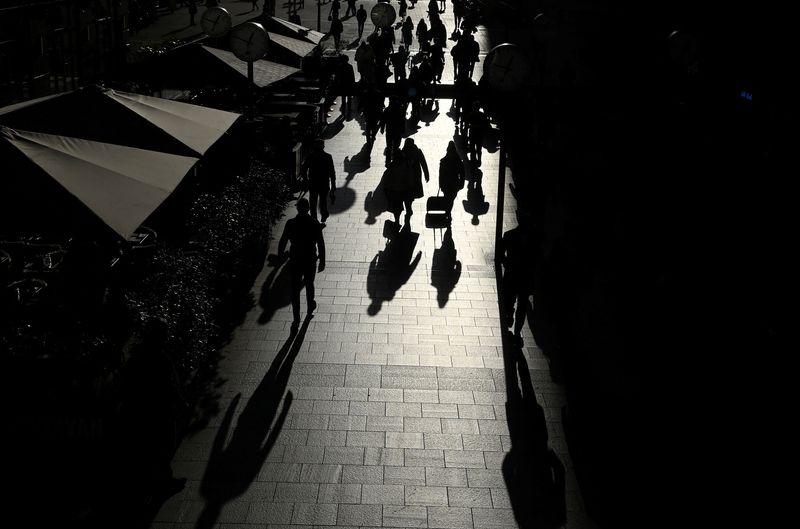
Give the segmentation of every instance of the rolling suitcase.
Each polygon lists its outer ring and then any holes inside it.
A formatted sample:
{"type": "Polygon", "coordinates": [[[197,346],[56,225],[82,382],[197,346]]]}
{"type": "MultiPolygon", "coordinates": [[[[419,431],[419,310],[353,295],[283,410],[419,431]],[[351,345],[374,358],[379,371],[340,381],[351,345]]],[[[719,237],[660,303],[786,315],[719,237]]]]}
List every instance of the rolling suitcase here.
{"type": "Polygon", "coordinates": [[[426,216],[425,223],[427,228],[442,228],[449,225],[448,208],[448,200],[443,196],[439,196],[438,191],[436,196],[428,197],[426,204],[426,216]]]}

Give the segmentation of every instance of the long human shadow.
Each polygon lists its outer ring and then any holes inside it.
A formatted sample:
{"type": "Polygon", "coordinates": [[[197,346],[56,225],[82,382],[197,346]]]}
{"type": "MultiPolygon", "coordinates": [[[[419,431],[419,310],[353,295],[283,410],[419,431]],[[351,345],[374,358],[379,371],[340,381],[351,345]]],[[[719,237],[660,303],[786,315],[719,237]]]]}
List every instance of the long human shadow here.
{"type": "Polygon", "coordinates": [[[486,214],[489,209],[489,204],[486,200],[480,183],[475,183],[471,182],[467,188],[467,199],[462,201],[464,209],[468,214],[472,215],[471,222],[474,225],[478,225],[480,221],[479,217],[486,214]]]}
{"type": "MultiPolygon", "coordinates": [[[[457,252],[452,235],[452,229],[449,225],[442,236],[441,247],[434,250],[433,254],[431,272],[431,285],[437,289],[437,300],[439,308],[445,307],[449,299],[450,294],[454,289],[460,278],[462,270],[462,264],[457,258],[457,252]]],[[[436,229],[434,227],[434,237],[436,229]]]]}
{"type": "Polygon", "coordinates": [[[290,304],[291,300],[290,282],[291,280],[289,268],[285,262],[278,262],[274,260],[269,264],[273,264],[273,268],[262,286],[261,293],[259,299],[259,305],[263,310],[257,321],[261,324],[264,324],[270,321],[277,310],[290,304]]]}
{"type": "Polygon", "coordinates": [[[521,347],[514,344],[513,336],[507,329],[503,329],[502,338],[507,395],[506,412],[512,450],[504,458],[502,470],[515,518],[520,529],[554,529],[563,525],[566,519],[565,469],[555,452],[548,445],[548,435],[543,408],[537,402],[530,376],[530,372],[521,347]]]}
{"type": "Polygon", "coordinates": [[[385,170],[378,184],[374,190],[367,193],[364,203],[364,209],[367,214],[367,218],[365,220],[365,224],[371,225],[376,223],[377,217],[388,210],[388,202],[386,198],[384,188],[388,170],[385,170]]]}
{"type": "Polygon", "coordinates": [[[388,241],[386,247],[375,256],[370,263],[367,280],[367,289],[371,302],[367,310],[369,315],[374,315],[379,312],[383,303],[394,298],[396,293],[410,278],[421,260],[422,252],[418,251],[412,261],[411,257],[420,234],[410,231],[410,225],[406,224],[399,232],[388,241]]]}
{"type": "Polygon", "coordinates": [[[432,98],[420,106],[420,121],[424,123],[426,127],[428,126],[437,119],[440,113],[440,108],[439,99],[432,98]]]}
{"type": "Polygon", "coordinates": [[[368,140],[362,147],[359,152],[351,157],[345,157],[343,162],[344,170],[347,174],[345,180],[348,184],[357,174],[362,173],[369,169],[371,165],[371,155],[374,142],[368,140]]]}
{"type": "Polygon", "coordinates": [[[240,414],[229,441],[226,445],[234,414],[242,395],[238,393],[229,406],[213,442],[211,455],[200,485],[200,493],[205,499],[205,505],[196,523],[196,529],[211,529],[218,519],[224,505],[245,492],[258,475],[282,428],[292,403],[292,393],[288,392],[283,399],[294,361],[298,353],[311,320],[309,315],[298,329],[293,327],[290,336],[278,352],[269,369],[240,414]]]}
{"type": "Polygon", "coordinates": [[[502,469],[513,511],[519,527],[526,529],[549,529],[559,527],[566,521],[565,469],[555,452],[548,447],[548,434],[543,410],[536,400],[527,363],[521,348],[514,344],[512,334],[504,329],[502,337],[507,394],[506,412],[512,448],[503,461],[502,469]]]}

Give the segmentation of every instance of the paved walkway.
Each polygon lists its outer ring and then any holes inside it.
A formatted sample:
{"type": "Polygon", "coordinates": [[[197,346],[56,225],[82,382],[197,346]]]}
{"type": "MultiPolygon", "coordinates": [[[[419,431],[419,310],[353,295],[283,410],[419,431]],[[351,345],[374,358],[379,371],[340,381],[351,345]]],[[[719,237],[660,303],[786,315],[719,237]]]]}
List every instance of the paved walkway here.
{"type": "MultiPolygon", "coordinates": [[[[352,119],[327,144],[339,174],[337,200],[324,233],[328,249],[327,268],[316,280],[318,308],[315,316],[292,340],[286,271],[266,264],[252,291],[259,302],[239,328],[222,361],[221,413],[206,429],[184,440],[174,460],[175,474],[190,479],[185,490],[165,503],[152,527],[221,527],[229,524],[321,526],[471,528],[516,527],[502,467],[512,445],[506,413],[507,392],[493,259],[498,153],[485,152],[481,171],[487,209],[472,209],[463,190],[455,203],[451,249],[442,251],[442,233],[424,227],[424,199],[417,200],[407,236],[388,244],[383,236],[384,222],[389,218],[375,192],[384,169],[382,136],[369,151],[357,120],[352,119]]],[[[543,408],[548,442],[566,467],[567,527],[586,526],[560,423],[562,391],[550,381],[546,361],[526,329],[524,350],[538,404],[543,408]]],[[[444,101],[437,118],[412,134],[434,169],[455,129],[444,101]]],[[[505,230],[514,226],[514,200],[506,193],[505,230]]],[[[436,169],[425,194],[436,194],[436,169]]],[[[292,203],[286,217],[295,214],[292,203]]]]}
{"type": "MultiPolygon", "coordinates": [[[[327,269],[316,277],[318,311],[293,335],[287,270],[267,263],[252,290],[258,303],[238,329],[221,362],[220,412],[207,428],[185,439],[173,460],[175,475],[189,478],[186,489],[164,504],[151,527],[406,527],[440,529],[482,529],[546,527],[534,517],[546,509],[532,484],[543,469],[547,479],[555,476],[557,497],[543,502],[566,503],[566,528],[592,527],[584,512],[561,426],[563,391],[550,380],[547,362],[526,327],[519,372],[510,373],[505,360],[493,259],[499,161],[496,145],[484,151],[482,167],[468,171],[470,182],[457,198],[450,231],[425,228],[425,198],[416,201],[408,230],[387,240],[383,235],[388,214],[379,185],[384,169],[383,136],[370,148],[354,115],[342,120],[337,107],[330,114],[326,148],[334,157],[339,188],[326,229],[327,269]],[[545,463],[549,446],[558,459],[545,463]],[[563,464],[563,481],[556,475],[563,464]]],[[[449,115],[449,99],[423,112],[423,121],[407,130],[425,154],[433,175],[425,196],[437,194],[437,167],[456,128],[449,115]]],[[[505,189],[504,231],[515,226],[515,200],[505,189]]],[[[296,213],[292,203],[276,229],[270,252],[274,254],[284,221],[296,213]]]]}

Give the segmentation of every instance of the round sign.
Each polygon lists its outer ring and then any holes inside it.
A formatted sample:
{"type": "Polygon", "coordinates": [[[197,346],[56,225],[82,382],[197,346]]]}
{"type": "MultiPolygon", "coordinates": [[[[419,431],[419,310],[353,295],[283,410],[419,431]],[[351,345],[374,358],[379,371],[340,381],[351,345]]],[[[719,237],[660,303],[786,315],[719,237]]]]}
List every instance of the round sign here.
{"type": "Polygon", "coordinates": [[[395,21],[397,16],[394,7],[386,3],[378,3],[371,9],[370,16],[373,23],[376,27],[383,28],[391,26],[395,21]]]}
{"type": "Polygon", "coordinates": [[[247,62],[251,62],[261,59],[266,54],[269,43],[269,38],[266,31],[261,24],[253,22],[246,22],[233,28],[230,38],[230,44],[232,52],[240,59],[247,62]]]}
{"type": "Polygon", "coordinates": [[[514,44],[504,43],[493,48],[486,56],[483,65],[484,74],[490,87],[501,92],[512,92],[531,82],[532,78],[532,73],[529,59],[520,47],[514,44]]]}
{"type": "Polygon", "coordinates": [[[201,18],[200,23],[201,27],[205,33],[212,37],[220,37],[224,35],[230,30],[231,24],[231,17],[227,10],[221,7],[212,7],[205,10],[201,18]]]}

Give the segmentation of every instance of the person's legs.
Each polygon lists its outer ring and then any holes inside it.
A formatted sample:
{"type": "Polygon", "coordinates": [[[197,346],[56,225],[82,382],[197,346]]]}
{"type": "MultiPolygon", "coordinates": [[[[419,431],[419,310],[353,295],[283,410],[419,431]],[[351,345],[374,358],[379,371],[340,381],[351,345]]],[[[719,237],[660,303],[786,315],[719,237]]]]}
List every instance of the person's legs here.
{"type": "Polygon", "coordinates": [[[306,291],[307,305],[307,311],[311,315],[316,307],[315,296],[315,288],[314,283],[316,271],[316,261],[311,261],[305,265],[304,278],[306,291]]]}
{"type": "Polygon", "coordinates": [[[409,217],[413,214],[412,206],[414,198],[412,197],[408,197],[403,199],[403,201],[406,213],[406,216],[409,217]]]}
{"type": "Polygon", "coordinates": [[[327,204],[329,190],[325,189],[320,191],[320,200],[319,204],[321,216],[319,220],[323,223],[325,223],[329,215],[327,204]]]}
{"type": "Polygon", "coordinates": [[[315,189],[310,187],[308,193],[309,197],[310,209],[310,213],[311,217],[317,220],[317,210],[318,194],[319,192],[315,189]]]}
{"type": "Polygon", "coordinates": [[[521,333],[529,303],[528,294],[521,292],[516,296],[517,300],[516,310],[514,318],[514,336],[521,339],[521,333]]]}
{"type": "Polygon", "coordinates": [[[303,285],[303,271],[301,266],[290,261],[289,265],[291,274],[291,299],[294,321],[300,321],[300,291],[303,285]]]}

